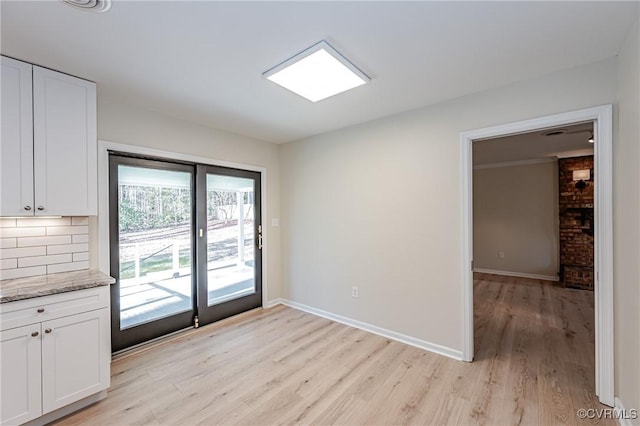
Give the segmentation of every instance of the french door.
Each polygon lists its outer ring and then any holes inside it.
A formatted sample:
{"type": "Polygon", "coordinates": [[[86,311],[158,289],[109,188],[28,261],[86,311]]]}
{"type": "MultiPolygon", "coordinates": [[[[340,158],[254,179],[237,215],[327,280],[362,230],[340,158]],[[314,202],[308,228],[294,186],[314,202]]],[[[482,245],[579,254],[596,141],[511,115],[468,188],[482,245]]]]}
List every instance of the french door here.
{"type": "Polygon", "coordinates": [[[228,168],[131,157],[111,152],[110,157],[110,221],[111,273],[117,280],[112,287],[112,350],[117,351],[195,325],[202,325],[261,306],[261,250],[262,246],[260,173],[228,168]]]}

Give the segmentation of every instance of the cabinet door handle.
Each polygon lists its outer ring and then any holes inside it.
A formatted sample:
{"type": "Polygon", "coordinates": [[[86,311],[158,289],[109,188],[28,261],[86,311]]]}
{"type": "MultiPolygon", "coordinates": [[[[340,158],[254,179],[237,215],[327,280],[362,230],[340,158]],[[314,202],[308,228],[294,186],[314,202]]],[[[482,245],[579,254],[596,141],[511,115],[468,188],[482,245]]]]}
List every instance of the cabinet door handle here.
{"type": "Polygon", "coordinates": [[[53,331],[52,330],[51,328],[47,328],[46,330],[45,328],[45,333],[48,334],[49,334],[53,331]]]}
{"type": "Polygon", "coordinates": [[[39,334],[39,332],[35,331],[36,332],[32,332],[31,335],[33,337],[37,337],[39,334]]]}
{"type": "Polygon", "coordinates": [[[38,206],[37,209],[39,211],[43,211],[45,209],[44,206],[38,206]]]}
{"type": "Polygon", "coordinates": [[[31,210],[31,206],[27,205],[25,207],[24,205],[24,210],[29,211],[31,210]]]}
{"type": "Polygon", "coordinates": [[[38,308],[37,311],[39,313],[43,313],[45,310],[45,308],[38,308]]]}

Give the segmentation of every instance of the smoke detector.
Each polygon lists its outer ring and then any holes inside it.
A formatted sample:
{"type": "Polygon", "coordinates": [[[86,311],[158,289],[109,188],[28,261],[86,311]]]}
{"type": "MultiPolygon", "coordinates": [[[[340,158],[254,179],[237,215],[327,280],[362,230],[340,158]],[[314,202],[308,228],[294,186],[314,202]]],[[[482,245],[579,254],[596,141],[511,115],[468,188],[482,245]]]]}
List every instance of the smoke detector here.
{"type": "Polygon", "coordinates": [[[93,12],[100,13],[108,11],[111,7],[111,0],[59,0],[63,3],[80,10],[93,12]]]}

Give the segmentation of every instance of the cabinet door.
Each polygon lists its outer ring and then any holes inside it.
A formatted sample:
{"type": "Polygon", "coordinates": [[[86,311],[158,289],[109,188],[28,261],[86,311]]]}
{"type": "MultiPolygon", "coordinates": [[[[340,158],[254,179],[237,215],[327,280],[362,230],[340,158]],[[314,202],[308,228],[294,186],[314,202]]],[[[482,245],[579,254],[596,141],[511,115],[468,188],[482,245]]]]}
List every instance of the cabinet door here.
{"type": "Polygon", "coordinates": [[[32,117],[32,65],[23,62],[0,56],[1,64],[1,109],[0,164],[0,216],[32,216],[34,211],[33,178],[33,140],[32,117]]]}
{"type": "Polygon", "coordinates": [[[41,394],[41,349],[40,324],[36,324],[7,330],[0,333],[0,383],[1,408],[0,424],[5,425],[21,424],[42,415],[41,394]]]}
{"type": "Polygon", "coordinates": [[[94,83],[46,69],[33,66],[33,100],[35,211],[35,215],[55,215],[84,216],[97,214],[97,145],[96,122],[96,88],[94,83]]]}
{"type": "Polygon", "coordinates": [[[109,373],[110,362],[109,313],[108,309],[103,308],[98,310],[47,321],[42,323],[42,385],[43,413],[47,413],[108,388],[110,380],[109,373]]]}

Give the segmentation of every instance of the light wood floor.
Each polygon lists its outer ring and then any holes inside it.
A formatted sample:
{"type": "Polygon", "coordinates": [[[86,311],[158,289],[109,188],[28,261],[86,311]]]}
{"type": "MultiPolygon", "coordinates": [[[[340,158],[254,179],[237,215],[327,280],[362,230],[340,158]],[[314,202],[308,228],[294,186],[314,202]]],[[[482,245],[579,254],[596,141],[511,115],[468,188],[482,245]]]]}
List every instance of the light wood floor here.
{"type": "Polygon", "coordinates": [[[408,424],[431,425],[458,424],[514,425],[519,424],[578,424],[576,409],[581,408],[603,408],[594,396],[593,293],[559,288],[540,281],[483,275],[478,275],[475,284],[476,362],[460,362],[283,306],[255,311],[193,331],[147,350],[114,360],[112,367],[112,383],[107,399],[60,421],[61,425],[90,424],[132,425],[137,424],[257,424],[334,424],[349,425],[408,424]]]}

